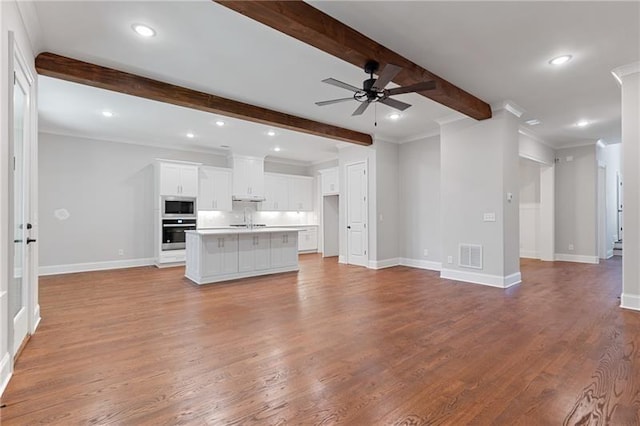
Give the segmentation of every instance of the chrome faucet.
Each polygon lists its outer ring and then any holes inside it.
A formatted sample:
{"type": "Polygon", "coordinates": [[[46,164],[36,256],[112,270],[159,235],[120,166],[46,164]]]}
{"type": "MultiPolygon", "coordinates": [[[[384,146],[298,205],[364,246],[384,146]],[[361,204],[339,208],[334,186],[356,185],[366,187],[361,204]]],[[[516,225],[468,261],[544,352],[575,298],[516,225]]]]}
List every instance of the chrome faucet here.
{"type": "Polygon", "coordinates": [[[252,229],[253,228],[252,211],[248,208],[250,207],[245,207],[243,213],[244,211],[244,223],[247,227],[252,229]]]}

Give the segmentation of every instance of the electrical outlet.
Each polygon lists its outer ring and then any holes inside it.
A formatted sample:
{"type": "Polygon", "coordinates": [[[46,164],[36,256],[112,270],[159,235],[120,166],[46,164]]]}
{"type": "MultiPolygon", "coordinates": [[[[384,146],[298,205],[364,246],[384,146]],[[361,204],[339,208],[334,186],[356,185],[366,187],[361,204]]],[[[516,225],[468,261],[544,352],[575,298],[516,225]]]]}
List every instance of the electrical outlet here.
{"type": "Polygon", "coordinates": [[[427,257],[429,254],[428,249],[424,249],[423,252],[424,257],[427,257]]]}
{"type": "Polygon", "coordinates": [[[118,255],[121,256],[125,255],[124,254],[124,250],[123,249],[119,249],[118,251],[118,255]]]}
{"type": "Polygon", "coordinates": [[[568,250],[574,251],[572,250],[574,250],[574,246],[573,244],[569,244],[568,246],[568,250]]]}
{"type": "Polygon", "coordinates": [[[453,256],[448,256],[447,260],[448,264],[452,264],[453,262],[453,256]]]}

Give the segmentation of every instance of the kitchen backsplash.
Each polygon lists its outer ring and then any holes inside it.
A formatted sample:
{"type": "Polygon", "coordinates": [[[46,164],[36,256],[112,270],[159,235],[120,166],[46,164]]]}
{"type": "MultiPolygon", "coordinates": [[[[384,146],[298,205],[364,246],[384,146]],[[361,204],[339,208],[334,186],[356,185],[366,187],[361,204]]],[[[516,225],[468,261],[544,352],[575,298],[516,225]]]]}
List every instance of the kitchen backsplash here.
{"type": "MultiPolygon", "coordinates": [[[[238,224],[245,223],[245,208],[247,215],[251,215],[253,224],[265,224],[269,226],[296,225],[308,225],[317,224],[317,218],[315,212],[310,211],[300,212],[266,212],[257,210],[257,203],[245,202],[233,202],[233,212],[209,211],[198,211],[198,228],[207,228],[223,226],[227,226],[231,224],[238,224]]],[[[247,223],[250,218],[247,217],[247,223]]]]}

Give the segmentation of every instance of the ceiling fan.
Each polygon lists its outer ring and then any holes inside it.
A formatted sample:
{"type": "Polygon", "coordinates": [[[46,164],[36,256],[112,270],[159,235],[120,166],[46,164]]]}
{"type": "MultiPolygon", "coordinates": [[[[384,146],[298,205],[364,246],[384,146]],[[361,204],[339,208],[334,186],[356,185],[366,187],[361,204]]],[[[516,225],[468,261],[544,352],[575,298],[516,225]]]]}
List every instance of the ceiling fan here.
{"type": "Polygon", "coordinates": [[[322,82],[354,92],[352,97],[316,102],[316,105],[321,106],[353,100],[361,102],[361,105],[353,112],[352,116],[361,115],[368,107],[372,103],[379,102],[401,111],[405,110],[412,105],[390,98],[390,96],[413,92],[419,92],[435,89],[436,85],[435,81],[427,81],[407,86],[390,89],[385,89],[385,87],[403,68],[392,64],[387,64],[379,74],[377,79],[372,76],[377,72],[379,67],[379,63],[370,59],[364,66],[364,71],[370,75],[370,78],[363,81],[363,87],[359,88],[332,78],[328,78],[322,81],[322,82]]]}

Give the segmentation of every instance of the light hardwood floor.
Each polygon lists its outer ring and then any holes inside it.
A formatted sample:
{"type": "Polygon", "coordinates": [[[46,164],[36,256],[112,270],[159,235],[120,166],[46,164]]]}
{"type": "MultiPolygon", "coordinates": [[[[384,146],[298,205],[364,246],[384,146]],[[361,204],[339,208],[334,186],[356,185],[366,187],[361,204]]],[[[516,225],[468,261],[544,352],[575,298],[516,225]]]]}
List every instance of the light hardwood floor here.
{"type": "Polygon", "coordinates": [[[300,272],[197,287],[183,277],[183,268],[159,269],[151,267],[46,277],[41,279],[40,296],[43,321],[17,363],[15,374],[4,395],[0,418],[2,425],[49,424],[91,424],[148,425],[198,424],[489,425],[628,425],[640,425],[640,313],[618,308],[622,265],[618,257],[597,265],[522,261],[523,284],[504,290],[440,279],[437,272],[401,267],[376,271],[344,265],[317,255],[302,255],[300,272]]]}

